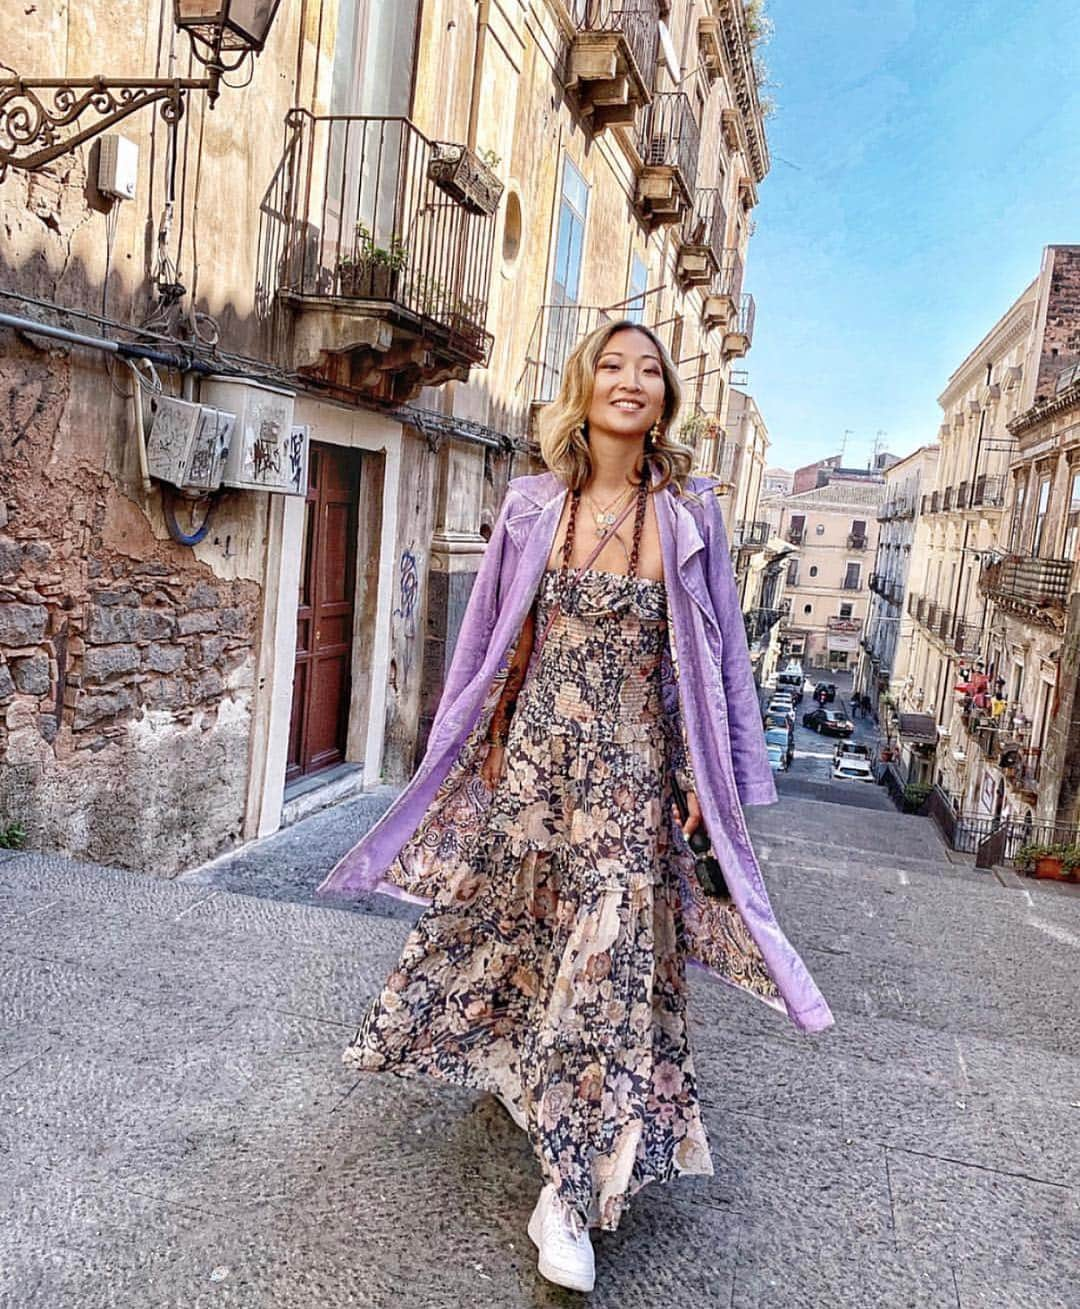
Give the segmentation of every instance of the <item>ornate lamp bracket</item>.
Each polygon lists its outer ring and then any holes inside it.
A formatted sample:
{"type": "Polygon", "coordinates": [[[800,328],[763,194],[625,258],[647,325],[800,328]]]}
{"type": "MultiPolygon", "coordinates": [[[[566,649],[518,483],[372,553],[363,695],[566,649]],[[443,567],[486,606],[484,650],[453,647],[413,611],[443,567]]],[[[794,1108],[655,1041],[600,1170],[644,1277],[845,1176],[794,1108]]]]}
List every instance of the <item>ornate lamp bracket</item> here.
{"type": "Polygon", "coordinates": [[[33,171],[113,126],[146,105],[160,102],[162,119],[173,125],[184,115],[186,94],[194,90],[216,93],[216,77],[202,79],[106,79],[100,76],[90,79],[12,79],[0,81],[0,181],[4,181],[8,168],[33,171]],[[87,111],[98,116],[93,123],[79,128],[79,121],[87,111]],[[38,92],[52,92],[51,98],[38,92]]]}

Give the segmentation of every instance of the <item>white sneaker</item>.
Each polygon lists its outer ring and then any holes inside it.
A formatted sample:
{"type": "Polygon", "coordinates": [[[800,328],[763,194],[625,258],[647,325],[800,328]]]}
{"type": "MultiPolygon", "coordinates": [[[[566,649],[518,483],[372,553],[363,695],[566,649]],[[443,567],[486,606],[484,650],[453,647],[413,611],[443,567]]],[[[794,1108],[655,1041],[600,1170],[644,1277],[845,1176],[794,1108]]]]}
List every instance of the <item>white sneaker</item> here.
{"type": "Polygon", "coordinates": [[[594,1254],[588,1230],[578,1234],[566,1218],[563,1205],[551,1183],[543,1187],[528,1225],[528,1235],[539,1250],[538,1269],[543,1277],[552,1283],[581,1292],[592,1292],[595,1282],[595,1267],[594,1254]]]}

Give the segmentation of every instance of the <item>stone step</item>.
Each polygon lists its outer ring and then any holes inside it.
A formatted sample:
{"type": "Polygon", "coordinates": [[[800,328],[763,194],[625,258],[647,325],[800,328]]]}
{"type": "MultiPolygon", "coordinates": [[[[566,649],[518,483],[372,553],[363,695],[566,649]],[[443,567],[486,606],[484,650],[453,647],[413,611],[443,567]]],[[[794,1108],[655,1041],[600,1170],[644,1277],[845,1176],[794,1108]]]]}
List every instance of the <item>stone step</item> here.
{"type": "Polygon", "coordinates": [[[894,846],[883,843],[872,849],[846,843],[842,838],[820,835],[813,837],[804,832],[770,832],[752,833],[755,850],[761,859],[783,858],[794,865],[816,866],[839,860],[869,871],[894,871],[900,869],[940,876],[970,871],[970,865],[954,864],[942,854],[936,855],[914,848],[898,852],[894,846]]]}

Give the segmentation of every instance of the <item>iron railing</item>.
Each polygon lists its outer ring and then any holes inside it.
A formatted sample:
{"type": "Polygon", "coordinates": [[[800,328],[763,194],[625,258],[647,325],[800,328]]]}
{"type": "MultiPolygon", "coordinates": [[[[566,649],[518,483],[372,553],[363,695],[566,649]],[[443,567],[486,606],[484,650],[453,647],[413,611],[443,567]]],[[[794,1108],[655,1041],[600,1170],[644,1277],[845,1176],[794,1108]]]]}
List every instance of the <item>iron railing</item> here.
{"type": "Polygon", "coordinates": [[[981,591],[1003,606],[1030,611],[1033,616],[1048,609],[1060,609],[1067,605],[1074,569],[1073,561],[1061,559],[1046,559],[1030,556],[1010,555],[982,567],[979,583],[981,591]]]}
{"type": "Polygon", "coordinates": [[[1004,504],[1005,484],[1006,479],[1002,476],[982,475],[975,479],[971,500],[971,505],[977,507],[1000,507],[1004,504]]]}
{"type": "Polygon", "coordinates": [[[738,301],[741,294],[744,271],[742,257],[737,249],[729,247],[721,251],[720,267],[712,286],[712,294],[718,296],[726,296],[734,302],[738,301]]]}
{"type": "Polygon", "coordinates": [[[800,545],[805,541],[806,535],[806,530],[804,526],[802,527],[789,527],[785,533],[785,538],[790,544],[800,545]]]}
{"type": "Polygon", "coordinates": [[[767,542],[771,532],[771,525],[765,521],[739,520],[737,527],[739,544],[743,546],[758,545],[763,545],[767,542]]]}
{"type": "Polygon", "coordinates": [[[637,141],[638,151],[646,167],[663,166],[672,168],[683,189],[687,201],[693,201],[697,177],[700,146],[700,131],[690,99],[684,92],[664,92],[656,94],[640,115],[640,126],[637,141]]]}
{"type": "Polygon", "coordinates": [[[736,334],[745,337],[748,349],[752,345],[756,312],[756,306],[753,295],[744,292],[739,298],[739,305],[735,323],[729,330],[736,334]]]}
{"type": "Polygon", "coordinates": [[[911,499],[907,497],[898,497],[887,502],[881,506],[877,514],[877,521],[888,521],[892,519],[899,519],[913,516],[914,510],[914,505],[911,499]]]}
{"type": "Polygon", "coordinates": [[[486,327],[496,217],[452,197],[437,181],[433,163],[444,158],[447,147],[430,140],[403,117],[316,116],[301,108],[288,114],[284,170],[284,239],[279,255],[279,289],[296,296],[379,303],[408,326],[437,339],[451,353],[473,363],[486,362],[493,341],[486,327]]]}
{"type": "MultiPolygon", "coordinates": [[[[712,258],[718,276],[723,267],[727,251],[724,244],[726,237],[727,215],[722,198],[722,192],[717,188],[706,188],[697,192],[693,206],[687,210],[682,226],[682,242],[684,246],[704,249],[712,258]]],[[[741,263],[739,276],[741,284],[741,263]]]]}
{"type": "Polygon", "coordinates": [[[570,0],[569,7],[571,18],[578,32],[614,32],[621,35],[635,64],[642,83],[647,89],[654,85],[658,44],[657,31],[661,15],[659,0],[570,0]]]}
{"type": "Polygon", "coordinates": [[[951,848],[961,853],[976,854],[976,866],[989,867],[996,863],[1013,862],[1022,846],[1033,843],[1045,845],[1070,845],[1080,842],[1080,826],[997,817],[989,815],[965,813],[957,809],[949,796],[936,786],[929,797],[928,811],[951,848]],[[993,845],[995,857],[983,861],[977,858],[993,845]]]}
{"type": "Polygon", "coordinates": [[[981,647],[982,629],[979,624],[960,619],[956,625],[953,640],[954,647],[958,654],[964,657],[971,658],[977,656],[980,652],[981,647]]]}
{"type": "Polygon", "coordinates": [[[542,306],[538,313],[526,352],[525,365],[518,381],[518,391],[531,403],[547,403],[554,399],[560,388],[567,359],[574,348],[589,332],[609,321],[621,311],[591,306],[569,304],[542,306]]]}
{"type": "Polygon", "coordinates": [[[748,611],[744,614],[744,621],[748,642],[752,643],[763,638],[780,619],[782,615],[781,610],[774,608],[759,607],[748,611]]]}
{"type": "Polygon", "coordinates": [[[864,550],[867,545],[867,538],[865,534],[849,533],[847,539],[848,548],[854,550],[864,550]]]}

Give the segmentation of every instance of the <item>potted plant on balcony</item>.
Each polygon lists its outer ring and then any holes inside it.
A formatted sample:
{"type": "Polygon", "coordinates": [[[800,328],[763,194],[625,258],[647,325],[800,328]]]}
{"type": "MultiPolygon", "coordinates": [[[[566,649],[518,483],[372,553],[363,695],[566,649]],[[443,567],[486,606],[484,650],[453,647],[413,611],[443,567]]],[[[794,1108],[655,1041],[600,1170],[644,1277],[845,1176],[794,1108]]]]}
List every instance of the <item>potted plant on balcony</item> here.
{"type": "Polygon", "coordinates": [[[494,213],[502,194],[503,184],[493,171],[500,158],[489,150],[478,154],[459,144],[436,142],[427,169],[428,178],[470,211],[486,215],[494,213]]]}
{"type": "Polygon", "coordinates": [[[408,254],[406,246],[397,236],[392,236],[387,247],[378,245],[369,229],[359,221],[355,228],[354,249],[339,256],[336,267],[336,278],[339,295],[364,298],[392,300],[396,298],[400,274],[407,262],[408,254]]]}

